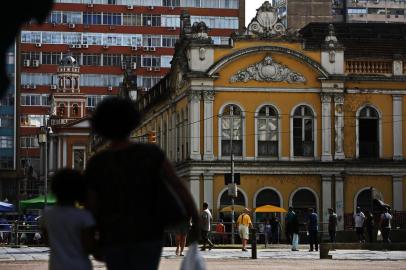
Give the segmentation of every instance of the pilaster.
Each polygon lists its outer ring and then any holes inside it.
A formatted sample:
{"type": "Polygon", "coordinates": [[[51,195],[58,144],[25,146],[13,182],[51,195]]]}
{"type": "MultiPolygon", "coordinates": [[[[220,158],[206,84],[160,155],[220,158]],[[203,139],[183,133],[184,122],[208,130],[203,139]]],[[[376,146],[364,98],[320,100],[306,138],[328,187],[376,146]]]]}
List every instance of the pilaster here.
{"type": "Polygon", "coordinates": [[[214,160],[213,143],[213,105],[215,93],[213,89],[209,91],[205,91],[203,92],[204,104],[204,154],[203,159],[206,160],[214,160]]]}
{"type": "Polygon", "coordinates": [[[323,220],[322,218],[323,226],[323,231],[326,232],[328,231],[328,218],[329,216],[328,209],[332,207],[332,175],[323,175],[321,176],[322,184],[322,214],[323,220]]]}
{"type": "Polygon", "coordinates": [[[403,122],[402,115],[402,102],[403,96],[395,95],[393,95],[393,149],[393,159],[396,160],[402,160],[403,158],[403,144],[402,135],[403,137],[402,126],[403,122]]]}
{"type": "Polygon", "coordinates": [[[342,176],[340,175],[335,175],[335,209],[337,216],[337,220],[338,224],[337,226],[337,230],[340,231],[344,230],[344,180],[342,176]]]}
{"type": "Polygon", "coordinates": [[[343,150],[344,138],[344,95],[342,94],[338,94],[334,95],[334,102],[335,124],[335,148],[334,159],[338,160],[342,160],[345,159],[344,148],[343,150]]]}
{"type": "Polygon", "coordinates": [[[204,176],[204,196],[203,200],[208,203],[209,207],[212,208],[213,208],[213,183],[214,175],[210,173],[205,173],[204,176]]]}
{"type": "Polygon", "coordinates": [[[331,148],[331,95],[329,94],[321,94],[322,110],[322,117],[321,115],[322,121],[322,153],[321,160],[324,161],[331,161],[332,159],[331,148]]]}
{"type": "Polygon", "coordinates": [[[393,210],[399,211],[403,211],[403,199],[404,201],[403,194],[403,177],[401,176],[392,176],[393,188],[393,210]]]}
{"type": "Polygon", "coordinates": [[[200,145],[200,109],[201,91],[191,90],[188,97],[189,103],[190,134],[190,139],[189,137],[190,145],[190,158],[193,160],[201,160],[200,145]]]}
{"type": "Polygon", "coordinates": [[[197,207],[199,208],[201,204],[200,201],[200,176],[198,175],[191,175],[189,176],[190,186],[190,191],[195,201],[197,207]]]}

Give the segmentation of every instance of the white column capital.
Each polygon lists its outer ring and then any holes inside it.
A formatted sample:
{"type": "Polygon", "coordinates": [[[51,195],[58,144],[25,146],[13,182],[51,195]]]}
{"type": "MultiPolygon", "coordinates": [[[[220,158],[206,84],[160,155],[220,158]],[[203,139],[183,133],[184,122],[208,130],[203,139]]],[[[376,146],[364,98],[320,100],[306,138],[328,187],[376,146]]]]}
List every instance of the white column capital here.
{"type": "Polygon", "coordinates": [[[205,102],[208,101],[210,102],[214,101],[215,95],[215,91],[213,90],[207,90],[203,91],[203,98],[205,102]]]}

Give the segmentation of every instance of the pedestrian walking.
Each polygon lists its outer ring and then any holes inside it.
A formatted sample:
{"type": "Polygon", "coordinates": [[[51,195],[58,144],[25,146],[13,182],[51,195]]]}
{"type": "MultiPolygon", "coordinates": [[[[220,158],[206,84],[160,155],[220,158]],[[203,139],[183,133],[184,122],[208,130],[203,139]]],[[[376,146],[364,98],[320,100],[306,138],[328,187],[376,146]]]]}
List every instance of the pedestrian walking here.
{"type": "Polygon", "coordinates": [[[374,241],[373,234],[374,220],[373,215],[370,211],[366,210],[365,215],[364,227],[365,227],[368,237],[369,242],[371,243],[374,241]]]}
{"type": "Polygon", "coordinates": [[[383,241],[383,242],[388,243],[392,242],[391,241],[390,238],[391,224],[392,216],[389,212],[388,208],[385,208],[385,209],[384,213],[381,214],[380,219],[380,227],[382,235],[383,241]]]}
{"type": "Polygon", "coordinates": [[[201,221],[202,223],[201,227],[202,229],[201,233],[203,244],[202,248],[200,250],[205,251],[207,246],[207,244],[210,251],[214,246],[214,245],[209,238],[210,236],[211,226],[212,216],[210,211],[208,208],[208,203],[204,201],[203,205],[203,209],[201,215],[201,221]]]}
{"type": "Polygon", "coordinates": [[[299,251],[298,247],[299,245],[299,223],[298,216],[295,212],[290,221],[290,224],[292,232],[292,251],[299,251]]]}
{"type": "Polygon", "coordinates": [[[291,222],[290,222],[293,217],[295,214],[292,207],[289,207],[288,210],[288,212],[285,217],[285,234],[287,242],[289,245],[292,244],[293,231],[292,229],[291,222]]]}
{"type": "Polygon", "coordinates": [[[309,211],[309,215],[308,215],[306,224],[307,226],[307,230],[309,238],[309,243],[310,247],[309,251],[311,252],[314,251],[314,247],[316,252],[317,250],[318,252],[318,216],[313,208],[309,208],[308,213],[309,211]]]}
{"type": "Polygon", "coordinates": [[[358,240],[360,243],[365,242],[364,237],[364,226],[365,216],[363,212],[361,210],[359,206],[356,208],[356,212],[354,215],[354,219],[355,227],[358,238],[358,240]]]}
{"type": "Polygon", "coordinates": [[[249,237],[249,229],[254,227],[252,223],[250,215],[249,217],[250,210],[247,208],[245,208],[242,214],[238,217],[236,226],[237,225],[239,233],[239,235],[242,241],[242,251],[248,251],[246,247],[249,237]]]}
{"type": "Polygon", "coordinates": [[[88,210],[75,207],[76,202],[83,201],[85,195],[84,180],[82,175],[78,171],[70,169],[62,169],[53,175],[51,189],[57,200],[56,205],[46,209],[41,220],[41,225],[45,238],[49,240],[50,248],[49,270],[91,270],[92,266],[89,258],[89,254],[94,251],[94,231],[95,221],[92,215],[88,210]]]}
{"type": "Polygon", "coordinates": [[[133,143],[129,138],[130,134],[140,123],[141,117],[131,100],[117,97],[107,97],[100,102],[93,113],[90,121],[93,132],[109,143],[108,147],[92,156],[88,162],[85,174],[87,182],[89,198],[86,206],[91,210],[95,217],[100,237],[100,248],[103,253],[107,269],[123,269],[127,270],[138,269],[145,269],[154,270],[158,268],[165,235],[163,231],[166,227],[184,223],[187,218],[191,216],[193,224],[189,236],[191,242],[198,241],[200,233],[200,224],[199,215],[193,198],[185,183],[179,178],[170,162],[165,156],[164,152],[155,144],[133,143]]]}
{"type": "Polygon", "coordinates": [[[328,210],[329,214],[328,226],[328,230],[331,244],[336,242],[336,231],[338,222],[337,221],[337,214],[335,213],[333,208],[329,208],[328,210]]]}
{"type": "Polygon", "coordinates": [[[175,232],[175,239],[176,249],[175,254],[178,256],[184,256],[183,252],[186,245],[186,243],[187,235],[191,226],[191,218],[188,218],[184,220],[184,222],[178,225],[175,232]]]}

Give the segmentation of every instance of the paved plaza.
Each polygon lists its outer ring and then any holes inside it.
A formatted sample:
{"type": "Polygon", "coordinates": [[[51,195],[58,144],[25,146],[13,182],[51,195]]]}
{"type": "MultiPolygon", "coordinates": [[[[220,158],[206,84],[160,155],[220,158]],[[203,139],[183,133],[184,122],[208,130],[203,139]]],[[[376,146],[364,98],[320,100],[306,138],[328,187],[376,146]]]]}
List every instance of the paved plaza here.
{"type": "MultiPolygon", "coordinates": [[[[358,250],[339,250],[329,252],[333,256],[333,260],[319,260],[319,252],[307,252],[307,245],[302,245],[300,252],[292,252],[283,246],[270,249],[262,249],[258,250],[258,260],[251,260],[251,252],[243,252],[238,249],[214,249],[210,251],[201,252],[206,260],[208,270],[249,269],[261,270],[270,269],[341,269],[345,270],[356,269],[366,269],[370,270],[387,269],[406,269],[406,251],[380,251],[358,250]]],[[[47,269],[47,261],[49,257],[49,248],[39,247],[28,247],[16,248],[0,247],[0,270],[38,270],[47,269]]],[[[174,270],[179,269],[182,258],[175,256],[175,249],[172,247],[166,247],[163,252],[161,261],[160,270],[174,270]]],[[[105,269],[104,264],[93,261],[94,269],[105,269]]]]}

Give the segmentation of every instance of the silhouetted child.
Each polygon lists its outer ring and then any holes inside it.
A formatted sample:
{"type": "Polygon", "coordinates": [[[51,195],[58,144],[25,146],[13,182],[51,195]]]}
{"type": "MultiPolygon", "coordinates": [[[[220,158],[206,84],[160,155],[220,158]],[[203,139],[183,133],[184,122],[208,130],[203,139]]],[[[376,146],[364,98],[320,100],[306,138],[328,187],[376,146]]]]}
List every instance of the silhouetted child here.
{"type": "Polygon", "coordinates": [[[63,169],[55,173],[52,180],[51,189],[57,200],[56,205],[45,210],[42,221],[42,226],[44,230],[44,236],[48,238],[51,250],[49,265],[49,270],[73,270],[88,270],[93,268],[89,258],[89,254],[94,244],[93,238],[95,221],[90,212],[84,209],[80,209],[75,206],[77,202],[81,202],[85,197],[86,190],[84,184],[84,179],[80,172],[72,169],[63,169]]]}

